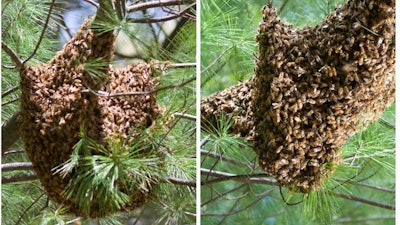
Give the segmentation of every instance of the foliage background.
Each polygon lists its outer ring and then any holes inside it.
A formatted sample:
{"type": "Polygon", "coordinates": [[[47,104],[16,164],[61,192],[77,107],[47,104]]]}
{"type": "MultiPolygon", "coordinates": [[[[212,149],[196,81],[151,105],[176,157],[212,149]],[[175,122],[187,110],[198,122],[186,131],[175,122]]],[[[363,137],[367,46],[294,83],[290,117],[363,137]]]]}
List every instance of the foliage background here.
{"type": "MultiPolygon", "coordinates": [[[[395,105],[389,107],[381,119],[351,138],[342,149],[343,163],[326,182],[326,189],[306,196],[291,193],[286,189],[277,187],[273,179],[265,177],[257,167],[256,155],[251,149],[251,145],[244,140],[228,134],[227,129],[232,121],[223,119],[215,130],[202,130],[201,161],[202,182],[201,197],[202,224],[297,224],[313,225],[324,224],[394,224],[394,210],[381,207],[380,202],[394,209],[395,167],[395,105]],[[344,199],[350,196],[353,200],[344,199]]],[[[268,1],[215,0],[203,0],[201,5],[201,95],[204,97],[248,79],[252,76],[255,63],[253,53],[257,53],[257,45],[253,38],[257,35],[258,24],[262,19],[261,8],[268,1]]],[[[297,27],[313,26],[321,22],[331,10],[343,2],[335,0],[304,0],[298,1],[274,0],[273,5],[278,9],[278,13],[281,18],[297,27]]]]}
{"type": "MultiPolygon", "coordinates": [[[[195,122],[192,116],[196,113],[195,81],[196,75],[194,63],[196,54],[195,10],[195,1],[186,1],[187,5],[173,8],[158,6],[158,11],[171,15],[175,12],[179,21],[173,31],[168,38],[160,42],[162,33],[154,28],[161,22],[145,23],[141,22],[121,25],[129,41],[146,40],[141,47],[141,54],[130,58],[119,55],[113,63],[117,66],[123,66],[138,60],[150,63],[158,61],[163,62],[168,62],[170,66],[166,71],[154,74],[159,80],[160,86],[170,86],[187,82],[187,84],[172,88],[168,88],[157,93],[157,101],[165,110],[165,116],[159,119],[158,123],[165,123],[169,121],[172,125],[161,129],[149,130],[155,141],[171,150],[165,157],[165,166],[162,173],[164,177],[173,177],[188,184],[163,182],[154,190],[155,196],[142,208],[133,212],[121,213],[104,218],[94,220],[78,218],[65,212],[65,209],[54,204],[49,200],[39,182],[31,171],[28,160],[23,150],[23,145],[19,139],[12,147],[6,149],[2,148],[2,181],[19,176],[26,176],[22,181],[2,184],[2,224],[157,224],[190,224],[195,222],[195,191],[193,187],[196,172],[195,147],[195,122]],[[190,5],[191,9],[182,14],[178,12],[190,5]],[[185,67],[172,67],[181,63],[190,63],[185,67]],[[11,169],[5,168],[12,165],[11,169]]],[[[5,45],[12,49],[23,60],[33,56],[28,64],[46,63],[62,45],[59,38],[59,32],[72,33],[64,23],[69,17],[63,17],[63,13],[79,1],[56,1],[47,28],[44,33],[43,39],[40,38],[52,1],[24,0],[2,1],[2,140],[10,139],[11,132],[5,129],[5,125],[18,110],[19,106],[19,73],[9,55],[4,50],[5,45]],[[37,47],[37,53],[32,54],[37,47]]],[[[136,19],[152,18],[157,19],[162,16],[155,14],[153,9],[142,9],[140,14],[134,14],[136,19]]],[[[127,5],[144,4],[149,1],[127,1],[127,5]]]]}

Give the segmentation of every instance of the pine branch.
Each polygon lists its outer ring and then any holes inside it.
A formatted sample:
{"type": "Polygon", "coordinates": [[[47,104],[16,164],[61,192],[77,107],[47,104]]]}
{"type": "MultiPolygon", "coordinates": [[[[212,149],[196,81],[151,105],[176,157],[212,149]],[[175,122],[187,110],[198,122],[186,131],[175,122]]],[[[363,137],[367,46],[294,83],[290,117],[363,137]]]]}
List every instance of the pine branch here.
{"type": "Polygon", "coordinates": [[[2,93],[1,97],[3,98],[13,93],[19,89],[19,85],[12,87],[4,92],[5,93],[2,93]]]}
{"type": "Polygon", "coordinates": [[[236,210],[231,210],[227,213],[202,213],[201,216],[224,216],[233,215],[241,212],[248,209],[249,208],[265,197],[272,194],[271,193],[276,189],[271,189],[262,194],[254,200],[251,202],[246,206],[240,209],[236,210]]]}
{"type": "Polygon", "coordinates": [[[246,167],[250,167],[251,166],[247,164],[236,160],[232,158],[227,157],[223,155],[217,154],[207,150],[201,149],[201,155],[205,156],[206,157],[210,157],[214,158],[219,159],[225,162],[228,162],[234,165],[246,167]]]}
{"type": "Polygon", "coordinates": [[[193,3],[186,8],[182,10],[177,13],[175,13],[172,15],[162,17],[154,18],[133,19],[129,20],[130,21],[134,23],[154,23],[163,22],[175,19],[181,17],[187,13],[189,11],[195,7],[196,3],[193,3]]]}
{"type": "Polygon", "coordinates": [[[396,216],[394,215],[386,215],[388,216],[383,215],[381,216],[372,217],[358,218],[341,218],[334,221],[336,223],[334,224],[343,223],[350,223],[354,224],[362,222],[367,222],[381,220],[391,220],[396,218],[396,216]]]}
{"type": "Polygon", "coordinates": [[[10,171],[21,170],[32,170],[33,168],[33,166],[31,162],[16,162],[14,163],[6,163],[1,165],[1,168],[2,172],[10,171]]]}
{"type": "Polygon", "coordinates": [[[138,4],[134,4],[132,5],[127,7],[127,11],[130,12],[132,12],[144,10],[151,8],[162,7],[179,5],[186,4],[191,4],[196,2],[193,0],[158,0],[160,1],[156,1],[146,2],[138,4]]]}
{"type": "Polygon", "coordinates": [[[272,178],[268,178],[268,177],[265,173],[259,174],[248,174],[240,175],[229,173],[201,168],[201,174],[210,176],[211,177],[217,177],[217,178],[210,180],[205,180],[201,182],[201,185],[208,185],[229,180],[247,183],[266,184],[275,186],[279,186],[279,184],[276,180],[272,178]]]}
{"type": "Polygon", "coordinates": [[[34,50],[28,58],[23,61],[23,65],[24,64],[30,60],[36,53],[43,39],[44,35],[46,32],[49,22],[51,15],[55,2],[55,0],[52,0],[47,17],[45,21],[45,23],[40,36],[38,41],[36,45],[34,50]]]}
{"type": "Polygon", "coordinates": [[[2,184],[16,183],[17,182],[30,181],[38,179],[37,175],[33,173],[28,173],[30,174],[19,174],[15,175],[7,176],[2,177],[2,184]]]}
{"type": "Polygon", "coordinates": [[[375,206],[382,208],[393,210],[395,210],[395,205],[393,205],[382,203],[375,201],[367,199],[352,195],[347,195],[342,193],[338,193],[336,192],[331,194],[341,198],[345,199],[359,202],[375,206]]]}
{"type": "Polygon", "coordinates": [[[196,121],[196,116],[188,114],[177,112],[172,115],[176,116],[186,119],[194,121],[196,121]]]}
{"type": "Polygon", "coordinates": [[[16,69],[17,68],[19,69],[23,67],[23,62],[17,55],[14,50],[11,49],[6,43],[2,41],[2,48],[10,57],[16,65],[16,69]]]}
{"type": "Polygon", "coordinates": [[[382,187],[372,185],[348,180],[336,178],[334,180],[341,182],[342,182],[355,185],[372,189],[389,193],[395,194],[395,190],[394,189],[390,189],[382,187]]]}
{"type": "Polygon", "coordinates": [[[172,183],[174,184],[187,186],[192,187],[196,187],[196,181],[185,180],[183,179],[171,177],[167,177],[162,179],[164,180],[162,181],[172,183]]]}

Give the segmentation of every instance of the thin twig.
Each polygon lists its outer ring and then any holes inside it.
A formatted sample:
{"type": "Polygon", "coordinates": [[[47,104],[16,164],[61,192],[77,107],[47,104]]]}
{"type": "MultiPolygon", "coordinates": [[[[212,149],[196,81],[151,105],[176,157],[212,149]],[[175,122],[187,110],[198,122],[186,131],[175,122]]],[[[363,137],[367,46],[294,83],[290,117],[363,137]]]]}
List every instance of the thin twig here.
{"type": "Polygon", "coordinates": [[[20,100],[20,98],[16,98],[12,99],[8,101],[2,103],[1,106],[3,106],[3,107],[9,104],[15,103],[16,102],[20,100]]]}
{"type": "Polygon", "coordinates": [[[395,205],[393,205],[382,203],[367,199],[359,197],[353,195],[349,195],[341,193],[333,192],[335,193],[331,193],[334,195],[341,198],[355,201],[360,202],[371,205],[376,206],[382,208],[393,210],[395,210],[395,205]]]}
{"type": "Polygon", "coordinates": [[[45,192],[43,193],[34,200],[23,212],[19,217],[18,221],[14,224],[17,225],[21,222],[21,221],[24,216],[25,215],[26,215],[29,210],[44,196],[45,196],[46,193],[45,192]]]}
{"type": "MultiPolygon", "coordinates": [[[[222,159],[220,160],[225,161],[235,165],[240,166],[249,167],[249,165],[245,163],[238,161],[232,158],[227,157],[219,154],[213,153],[213,152],[202,149],[201,150],[201,155],[203,155],[207,157],[209,156],[215,158],[222,159]]],[[[251,169],[251,166],[250,167],[251,169]]]]}
{"type": "Polygon", "coordinates": [[[194,121],[196,121],[196,116],[195,116],[188,114],[177,112],[176,112],[172,115],[176,116],[186,119],[194,121]]]}
{"type": "Polygon", "coordinates": [[[83,0],[86,2],[96,7],[97,9],[99,6],[100,5],[96,2],[92,0],[83,0]]]}
{"type": "Polygon", "coordinates": [[[211,67],[217,62],[218,62],[220,58],[221,58],[230,50],[236,46],[233,45],[223,51],[219,56],[210,63],[207,67],[200,71],[202,72],[199,73],[202,73],[206,71],[211,67]]]}
{"type": "Polygon", "coordinates": [[[38,179],[37,175],[33,173],[25,174],[24,172],[23,174],[19,174],[10,176],[6,176],[2,177],[2,184],[6,184],[19,182],[35,180],[38,179]]]}
{"type": "Polygon", "coordinates": [[[32,170],[33,168],[33,166],[31,162],[16,162],[14,163],[5,163],[1,165],[1,168],[2,172],[8,171],[21,170],[32,170]]]}
{"type": "Polygon", "coordinates": [[[16,154],[21,154],[26,152],[23,150],[10,150],[8,151],[3,152],[3,154],[1,155],[6,156],[16,154]]]}
{"type": "Polygon", "coordinates": [[[383,220],[394,219],[396,218],[395,215],[381,215],[383,216],[371,217],[353,218],[340,218],[334,221],[335,224],[340,223],[349,223],[354,224],[362,222],[367,222],[379,220],[383,220]]]}
{"type": "Polygon", "coordinates": [[[390,122],[387,120],[383,118],[379,118],[379,119],[378,121],[384,125],[385,125],[390,128],[394,130],[395,130],[395,125],[390,122]]]}
{"type": "Polygon", "coordinates": [[[1,97],[3,98],[14,92],[19,89],[19,85],[15,86],[7,90],[3,93],[2,93],[1,97]]]}
{"type": "Polygon", "coordinates": [[[186,180],[178,178],[171,177],[167,177],[163,179],[163,181],[175,184],[187,186],[194,187],[196,187],[196,181],[186,180]]]}
{"type": "MultiPolygon", "coordinates": [[[[231,189],[223,193],[219,193],[215,191],[214,191],[217,195],[216,197],[212,198],[207,201],[201,203],[201,207],[202,207],[214,201],[219,199],[220,198],[228,199],[225,197],[224,196],[234,192],[242,188],[248,184],[243,183],[245,184],[241,184],[237,187],[231,189]]],[[[210,189],[213,186],[209,186],[210,189]]]]}
{"type": "Polygon", "coordinates": [[[16,65],[17,68],[19,69],[23,67],[23,62],[17,55],[7,44],[2,41],[2,48],[10,57],[16,65]]]}
{"type": "Polygon", "coordinates": [[[178,5],[187,4],[191,4],[195,2],[194,0],[160,0],[158,1],[154,1],[146,2],[139,4],[135,4],[127,7],[127,10],[128,12],[132,12],[139,11],[151,8],[161,7],[178,5]]]}
{"type": "Polygon", "coordinates": [[[53,7],[55,3],[55,0],[52,0],[47,17],[43,28],[41,34],[37,43],[34,50],[28,58],[23,61],[23,65],[24,64],[30,60],[36,53],[41,43],[48,26],[50,18],[51,18],[51,14],[53,7]]]}
{"type": "Polygon", "coordinates": [[[181,68],[192,67],[196,67],[197,64],[195,63],[170,63],[172,64],[167,64],[166,67],[169,68],[181,68]]]}
{"type": "Polygon", "coordinates": [[[202,185],[208,185],[214,183],[230,180],[248,183],[266,184],[270,185],[279,186],[279,184],[276,180],[272,178],[267,178],[269,177],[265,174],[248,174],[240,175],[234,174],[218,171],[201,168],[201,173],[209,176],[216,177],[218,177],[214,179],[201,181],[202,185]]]}
{"type": "Polygon", "coordinates": [[[253,201],[247,205],[247,206],[240,209],[233,211],[228,212],[230,213],[206,213],[200,215],[202,216],[220,216],[233,215],[245,210],[246,210],[252,206],[265,197],[271,194],[275,189],[276,188],[274,188],[267,191],[261,195],[253,201]]]}
{"type": "Polygon", "coordinates": [[[129,22],[136,23],[154,23],[163,22],[175,19],[180,17],[183,15],[193,7],[197,4],[195,3],[192,4],[183,10],[178,13],[172,15],[161,17],[155,18],[151,18],[133,19],[129,20],[129,22]]]}
{"type": "Polygon", "coordinates": [[[345,183],[356,185],[369,188],[376,190],[382,191],[384,192],[393,193],[394,195],[395,191],[396,190],[392,189],[385,188],[383,187],[375,186],[368,184],[357,182],[349,180],[342,179],[336,178],[334,180],[345,183]]]}

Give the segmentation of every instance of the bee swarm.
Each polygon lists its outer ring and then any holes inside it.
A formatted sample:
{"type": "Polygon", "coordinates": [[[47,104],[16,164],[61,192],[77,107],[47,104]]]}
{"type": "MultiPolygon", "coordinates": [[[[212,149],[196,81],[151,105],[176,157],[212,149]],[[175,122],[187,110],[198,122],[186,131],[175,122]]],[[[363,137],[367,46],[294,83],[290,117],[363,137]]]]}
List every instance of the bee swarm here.
{"type": "MultiPolygon", "coordinates": [[[[99,206],[94,202],[91,203],[90,215],[82,215],[74,200],[66,199],[62,193],[69,181],[70,177],[63,178],[52,170],[69,159],[73,150],[73,146],[80,140],[80,127],[84,125],[88,136],[106,146],[106,138],[112,135],[125,137],[130,136],[134,137],[139,135],[140,130],[150,126],[159,114],[159,108],[156,103],[155,94],[112,97],[98,96],[92,93],[84,92],[84,90],[105,91],[110,93],[131,92],[145,92],[154,90],[154,85],[151,76],[152,72],[150,66],[146,64],[134,64],[124,68],[115,69],[110,66],[106,66],[99,68],[107,74],[108,79],[104,79],[100,82],[95,82],[85,70],[85,63],[91,60],[100,58],[106,62],[110,61],[113,55],[115,37],[111,31],[100,35],[89,28],[90,21],[86,21],[75,35],[47,64],[31,66],[26,65],[20,72],[21,80],[21,111],[20,115],[21,127],[20,132],[25,145],[25,149],[37,175],[49,196],[54,202],[68,206],[70,211],[78,215],[93,217],[105,216],[98,213],[99,206]]],[[[131,200],[124,210],[136,208],[142,205],[149,194],[138,190],[133,193],[129,193],[131,200]]]]}
{"type": "Polygon", "coordinates": [[[223,114],[228,118],[234,118],[234,122],[232,126],[229,131],[247,139],[252,141],[253,133],[253,121],[251,108],[251,104],[252,98],[250,90],[252,89],[251,83],[249,81],[245,81],[245,82],[238,84],[227,89],[209,96],[201,99],[201,111],[202,129],[219,123],[219,116],[223,114]]]}
{"type": "Polygon", "coordinates": [[[381,116],[386,107],[394,101],[395,87],[395,39],[394,0],[353,0],[346,3],[331,14],[319,26],[296,29],[280,20],[271,4],[262,8],[263,20],[259,26],[257,40],[259,44],[259,53],[256,61],[255,76],[247,82],[202,99],[202,118],[212,121],[214,115],[225,114],[236,119],[231,132],[244,136],[249,135],[255,150],[259,156],[260,166],[270,175],[276,178],[280,184],[301,192],[308,192],[321,186],[324,178],[328,177],[334,167],[341,161],[339,149],[355,132],[364,128],[381,116]],[[246,100],[241,99],[237,93],[245,87],[251,87],[249,93],[242,92],[241,96],[246,96],[246,100]],[[242,108],[244,101],[247,108],[242,108]]]}

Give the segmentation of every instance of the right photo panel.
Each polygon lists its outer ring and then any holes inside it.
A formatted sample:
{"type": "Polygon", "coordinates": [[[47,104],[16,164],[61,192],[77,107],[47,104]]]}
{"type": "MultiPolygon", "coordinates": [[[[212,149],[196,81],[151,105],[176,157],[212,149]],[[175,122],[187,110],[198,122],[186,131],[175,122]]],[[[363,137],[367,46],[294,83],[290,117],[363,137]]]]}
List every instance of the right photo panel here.
{"type": "Polygon", "coordinates": [[[201,198],[201,225],[228,224],[266,225],[375,224],[390,225],[395,224],[395,0],[301,0],[297,1],[281,0],[201,0],[200,9],[201,65],[200,69],[201,95],[201,138],[200,142],[201,198]]]}

